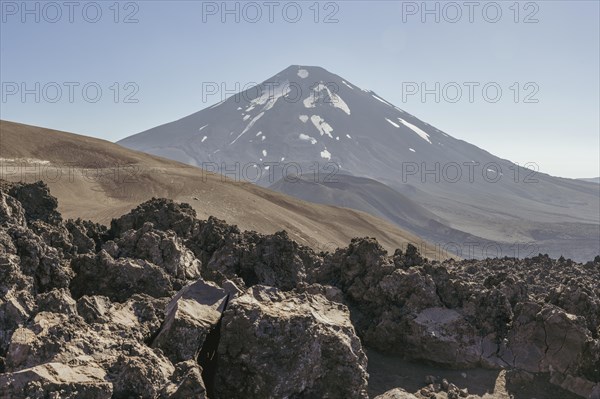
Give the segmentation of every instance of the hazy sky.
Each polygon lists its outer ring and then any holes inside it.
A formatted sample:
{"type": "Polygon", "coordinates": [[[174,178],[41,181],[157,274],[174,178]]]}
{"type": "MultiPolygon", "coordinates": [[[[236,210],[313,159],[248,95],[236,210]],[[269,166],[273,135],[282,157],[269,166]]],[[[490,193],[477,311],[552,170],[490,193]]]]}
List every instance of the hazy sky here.
{"type": "Polygon", "coordinates": [[[203,87],[212,81],[230,90],[269,78],[291,64],[319,65],[359,86],[374,91],[392,103],[448,133],[516,163],[536,162],[542,172],[565,177],[590,177],[600,175],[599,1],[477,2],[403,2],[399,1],[281,2],[227,2],[173,1],[24,2],[2,0],[0,79],[3,85],[0,118],[99,137],[112,141],[182,117],[221,100],[221,94],[203,97],[203,87]]]}

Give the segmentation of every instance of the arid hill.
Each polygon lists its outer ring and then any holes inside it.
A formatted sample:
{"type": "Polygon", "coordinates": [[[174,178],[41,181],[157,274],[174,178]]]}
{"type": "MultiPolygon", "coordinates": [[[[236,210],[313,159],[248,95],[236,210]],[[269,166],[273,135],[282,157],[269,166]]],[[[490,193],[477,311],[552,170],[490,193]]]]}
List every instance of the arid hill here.
{"type": "Polygon", "coordinates": [[[152,197],[161,197],[191,204],[201,219],[213,216],[239,226],[243,230],[253,230],[266,234],[285,229],[294,240],[318,250],[333,250],[346,245],[352,238],[367,236],[376,238],[391,253],[397,248],[405,248],[408,242],[417,245],[424,254],[432,258],[445,258],[446,254],[436,250],[434,246],[388,222],[360,211],[309,203],[247,183],[225,178],[188,165],[124,148],[104,140],[6,121],[0,121],[0,177],[10,181],[34,182],[40,180],[47,183],[52,194],[59,199],[60,212],[67,218],[82,218],[105,224],[152,197]]]}

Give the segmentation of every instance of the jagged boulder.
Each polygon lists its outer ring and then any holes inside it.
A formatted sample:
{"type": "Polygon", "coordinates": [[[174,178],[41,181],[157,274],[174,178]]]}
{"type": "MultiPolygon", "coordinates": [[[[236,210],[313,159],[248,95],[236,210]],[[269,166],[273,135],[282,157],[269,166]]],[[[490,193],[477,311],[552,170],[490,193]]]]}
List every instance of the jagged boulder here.
{"type": "Polygon", "coordinates": [[[111,224],[110,234],[114,237],[118,237],[126,231],[140,229],[144,224],[149,222],[153,224],[155,228],[163,231],[170,230],[174,231],[179,237],[187,238],[196,230],[198,223],[195,210],[188,204],[183,203],[179,204],[167,199],[161,199],[153,198],[150,200],[141,204],[127,214],[113,220],[111,224]]]}
{"type": "Polygon", "coordinates": [[[64,254],[61,250],[49,245],[39,236],[31,230],[27,228],[16,226],[12,226],[5,231],[11,238],[19,258],[19,268],[23,274],[33,278],[32,290],[36,293],[46,292],[56,288],[64,288],[68,287],[73,276],[68,260],[64,258],[64,254]]]}
{"type": "Polygon", "coordinates": [[[36,298],[37,307],[35,311],[36,313],[43,312],[47,312],[60,313],[69,315],[73,315],[77,314],[77,305],[75,301],[71,296],[69,290],[65,288],[55,289],[45,293],[39,294],[36,298]]]}
{"type": "Polygon", "coordinates": [[[194,361],[191,360],[179,363],[175,367],[175,371],[171,377],[172,383],[163,390],[162,397],[169,399],[187,399],[191,398],[198,399],[206,399],[206,388],[202,376],[202,368],[194,361]]]}
{"type": "Polygon", "coordinates": [[[501,358],[513,367],[531,372],[549,372],[553,370],[566,374],[577,372],[589,343],[592,339],[583,319],[567,313],[563,310],[552,305],[542,305],[531,302],[517,305],[515,316],[514,325],[508,336],[508,344],[500,353],[501,358]]]}
{"type": "Polygon", "coordinates": [[[58,202],[56,198],[51,195],[48,187],[44,182],[40,181],[32,184],[14,183],[7,193],[20,202],[25,211],[25,216],[28,222],[39,220],[51,224],[57,224],[61,222],[62,218],[60,214],[57,210],[58,206],[58,202]]]}
{"type": "Polygon", "coordinates": [[[106,227],[89,221],[84,221],[80,219],[69,220],[65,223],[65,227],[71,235],[71,241],[76,250],[77,253],[81,254],[90,253],[94,253],[100,250],[103,243],[107,238],[107,231],[106,227]]]}
{"type": "Polygon", "coordinates": [[[264,236],[254,232],[246,232],[239,241],[229,241],[221,248],[214,253],[207,266],[207,274],[214,279],[218,279],[215,274],[229,278],[241,277],[247,286],[259,284],[274,286],[284,290],[289,290],[296,288],[307,280],[307,269],[312,269],[318,267],[318,259],[314,252],[308,248],[300,245],[291,239],[284,230],[271,235],[264,236]]]}
{"type": "Polygon", "coordinates": [[[191,236],[186,240],[186,244],[194,253],[199,260],[205,265],[209,262],[214,253],[221,248],[228,242],[238,242],[241,238],[241,234],[237,226],[228,224],[224,221],[211,216],[207,220],[199,222],[198,226],[193,232],[191,236]]]}
{"type": "Polygon", "coordinates": [[[112,384],[106,381],[106,373],[101,367],[81,366],[72,366],[62,363],[53,362],[42,364],[12,373],[0,374],[0,398],[4,399],[17,398],[43,399],[50,398],[73,399],[83,398],[90,399],[109,399],[113,397],[112,384]]]}
{"type": "MultiPolygon", "coordinates": [[[[112,387],[113,397],[157,397],[167,385],[171,384],[171,376],[176,371],[170,361],[159,352],[154,351],[142,341],[154,332],[139,333],[153,323],[148,321],[146,315],[136,309],[118,304],[116,308],[109,310],[106,323],[90,325],[78,316],[44,312],[38,313],[28,325],[17,329],[12,336],[6,357],[6,369],[8,373],[14,373],[46,363],[58,363],[102,369],[106,373],[104,380],[110,383],[112,387]]],[[[155,330],[160,325],[159,321],[154,323],[155,330]]]]}
{"type": "Polygon", "coordinates": [[[120,238],[107,242],[103,247],[115,258],[129,258],[142,259],[152,263],[162,268],[173,277],[183,280],[194,280],[200,277],[201,265],[200,261],[196,259],[193,253],[184,245],[182,241],[173,231],[169,230],[165,232],[155,229],[153,224],[148,222],[137,230],[130,230],[123,233],[120,238]]]}
{"type": "Polygon", "coordinates": [[[164,322],[158,334],[154,340],[151,346],[159,348],[166,354],[173,363],[196,359],[208,334],[219,322],[227,300],[228,295],[225,291],[212,283],[199,280],[181,289],[169,303],[166,308],[164,322]]]}
{"type": "Polygon", "coordinates": [[[23,208],[21,204],[18,200],[11,196],[6,194],[2,191],[0,191],[0,226],[5,226],[14,224],[18,226],[26,226],[25,210],[23,208]]]}
{"type": "Polygon", "coordinates": [[[274,397],[292,397],[367,398],[367,387],[366,357],[350,322],[348,309],[342,304],[331,302],[319,295],[299,294],[262,286],[253,286],[243,295],[231,301],[223,317],[218,355],[218,368],[215,382],[216,396],[221,398],[274,397]]]}
{"type": "Polygon", "coordinates": [[[73,297],[78,299],[84,295],[104,295],[114,301],[123,302],[136,293],[149,295],[156,298],[169,296],[174,293],[172,284],[166,272],[161,268],[147,261],[127,258],[115,259],[108,254],[105,250],[101,250],[96,256],[82,255],[72,260],[71,265],[76,274],[71,283],[70,288],[73,297]]]}

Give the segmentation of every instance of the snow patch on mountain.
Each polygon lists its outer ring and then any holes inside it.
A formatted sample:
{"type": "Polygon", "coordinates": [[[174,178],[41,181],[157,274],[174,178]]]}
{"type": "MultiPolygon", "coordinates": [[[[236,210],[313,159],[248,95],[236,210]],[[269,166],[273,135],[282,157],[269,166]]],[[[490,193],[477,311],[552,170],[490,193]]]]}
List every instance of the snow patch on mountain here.
{"type": "Polygon", "coordinates": [[[391,107],[395,107],[394,106],[385,100],[379,97],[372,93],[371,92],[372,97],[381,102],[391,107]]]}
{"type": "Polygon", "coordinates": [[[398,124],[387,118],[385,118],[386,120],[387,121],[392,125],[397,128],[401,128],[400,127],[398,124]]]}
{"type": "Polygon", "coordinates": [[[305,69],[299,69],[297,74],[298,74],[299,77],[303,79],[307,78],[309,76],[309,72],[305,69]]]}
{"type": "Polygon", "coordinates": [[[408,122],[401,118],[398,118],[399,121],[407,127],[409,128],[417,134],[426,141],[432,144],[429,137],[430,137],[429,134],[424,131],[418,127],[408,122]]]}
{"type": "Polygon", "coordinates": [[[311,115],[311,120],[316,129],[320,132],[321,136],[326,135],[333,139],[331,132],[333,132],[333,129],[324,119],[317,115],[311,115]]]}
{"type": "Polygon", "coordinates": [[[299,118],[303,123],[305,123],[308,121],[309,117],[306,115],[300,115],[299,118]]]}
{"type": "Polygon", "coordinates": [[[301,133],[299,136],[300,139],[306,141],[310,141],[313,145],[317,143],[317,141],[315,138],[308,135],[304,134],[301,133]]]}
{"type": "Polygon", "coordinates": [[[199,128],[198,131],[201,131],[208,126],[208,125],[209,124],[205,125],[199,128]]]}
{"type": "Polygon", "coordinates": [[[343,99],[338,95],[334,93],[323,83],[319,83],[313,90],[310,94],[303,102],[304,106],[307,108],[315,108],[315,104],[320,100],[323,100],[323,103],[329,103],[334,107],[340,109],[348,115],[352,114],[351,113],[350,109],[343,99]],[[324,93],[325,91],[329,98],[329,100],[325,100],[323,91],[324,93]]]}
{"type": "Polygon", "coordinates": [[[237,140],[249,130],[250,130],[255,123],[264,115],[264,112],[261,112],[249,122],[245,129],[230,143],[230,145],[234,144],[237,140]]]}
{"type": "Polygon", "coordinates": [[[263,157],[266,157],[267,155],[267,150],[265,149],[262,150],[263,157]]]}
{"type": "Polygon", "coordinates": [[[204,142],[207,138],[207,136],[203,136],[203,139],[202,137],[201,142],[204,142]]]}
{"type": "Polygon", "coordinates": [[[263,89],[261,95],[250,102],[251,106],[246,110],[247,112],[251,110],[256,106],[264,106],[261,111],[267,111],[271,109],[279,99],[287,95],[291,90],[289,82],[285,82],[279,83],[276,85],[269,85],[263,89]]]}
{"type": "Polygon", "coordinates": [[[324,149],[324,150],[320,152],[321,157],[324,159],[330,160],[331,158],[331,153],[326,149],[324,149]]]}
{"type": "Polygon", "coordinates": [[[354,89],[351,85],[346,82],[347,81],[342,80],[342,83],[351,89],[354,89]]]}

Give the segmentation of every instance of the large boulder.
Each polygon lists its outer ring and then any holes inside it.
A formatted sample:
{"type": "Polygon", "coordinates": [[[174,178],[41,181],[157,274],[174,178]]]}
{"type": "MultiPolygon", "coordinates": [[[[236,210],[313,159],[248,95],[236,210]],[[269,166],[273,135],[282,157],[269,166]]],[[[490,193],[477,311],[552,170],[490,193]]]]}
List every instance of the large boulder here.
{"type": "Polygon", "coordinates": [[[169,230],[165,232],[154,228],[153,224],[148,222],[137,230],[130,230],[123,233],[120,238],[108,242],[103,246],[114,258],[129,258],[142,259],[152,263],[162,268],[173,277],[183,280],[190,279],[194,280],[200,277],[201,263],[187,247],[185,247],[182,241],[173,231],[169,230]]]}
{"type": "Polygon", "coordinates": [[[182,289],[169,303],[166,308],[164,322],[158,334],[151,345],[161,349],[173,363],[196,359],[209,332],[218,324],[225,306],[228,294],[224,290],[212,283],[199,280],[182,289]]]}
{"type": "Polygon", "coordinates": [[[129,230],[136,230],[142,227],[146,223],[151,222],[157,229],[165,231],[170,230],[174,231],[179,237],[186,237],[190,236],[197,226],[196,213],[194,209],[188,204],[183,203],[179,204],[167,199],[161,199],[153,198],[150,200],[141,204],[127,214],[115,219],[111,223],[111,227],[110,232],[112,236],[117,237],[129,230]]]}
{"type": "Polygon", "coordinates": [[[112,384],[106,381],[106,372],[99,367],[81,366],[71,366],[61,363],[52,362],[42,364],[26,369],[12,373],[0,374],[0,398],[4,399],[17,398],[43,399],[50,398],[73,399],[83,398],[92,399],[109,399],[113,397],[112,384]]]}
{"type": "Polygon", "coordinates": [[[60,214],[57,210],[58,206],[58,202],[56,198],[51,195],[48,187],[44,182],[40,181],[32,184],[16,183],[8,190],[8,194],[20,202],[25,211],[25,216],[28,222],[39,220],[51,224],[57,224],[61,222],[62,218],[60,214]]]}
{"type": "Polygon", "coordinates": [[[587,345],[592,339],[583,319],[567,313],[563,310],[552,305],[542,305],[532,302],[528,302],[517,305],[514,324],[508,336],[508,344],[502,350],[500,355],[510,366],[531,372],[548,372],[555,370],[564,373],[576,371],[583,357],[587,345]]]}
{"type": "Polygon", "coordinates": [[[221,248],[214,253],[207,266],[208,277],[218,280],[215,274],[229,278],[240,276],[248,287],[257,284],[273,286],[285,290],[291,290],[306,282],[307,278],[307,271],[317,267],[318,259],[310,248],[302,246],[289,238],[287,232],[283,231],[264,236],[254,232],[246,232],[240,240],[229,241],[221,248]]]}
{"type": "Polygon", "coordinates": [[[64,288],[68,287],[73,276],[73,272],[69,266],[69,261],[65,258],[62,250],[49,245],[45,242],[43,238],[34,233],[31,229],[17,226],[12,226],[5,231],[11,238],[19,258],[19,267],[22,273],[33,278],[32,290],[37,293],[50,291],[55,288],[64,288]]]}
{"type": "Polygon", "coordinates": [[[171,362],[159,351],[154,351],[145,344],[143,339],[151,336],[160,324],[160,320],[152,321],[134,304],[118,305],[106,314],[106,323],[94,323],[90,325],[78,316],[44,312],[38,313],[26,326],[19,328],[13,333],[6,357],[6,372],[15,373],[47,363],[58,363],[104,370],[105,375],[103,379],[111,384],[113,398],[144,397],[155,398],[171,383],[175,369],[171,362]],[[145,333],[150,325],[155,326],[145,333]]]}
{"type": "Polygon", "coordinates": [[[204,266],[209,262],[214,253],[221,248],[228,242],[238,242],[241,238],[241,233],[237,226],[228,224],[224,221],[211,216],[207,220],[199,221],[197,228],[193,232],[191,236],[186,240],[186,244],[194,253],[204,266]]]}
{"type": "Polygon", "coordinates": [[[166,272],[158,266],[143,260],[125,258],[115,259],[102,249],[96,256],[82,255],[74,259],[71,263],[72,267],[76,274],[71,283],[70,288],[73,297],[78,299],[84,295],[104,295],[114,301],[123,302],[136,293],[149,295],[155,297],[163,297],[170,296],[174,293],[171,281],[166,272]]]}
{"type": "Polygon", "coordinates": [[[217,373],[215,382],[216,396],[220,398],[283,397],[307,398],[318,397],[341,398],[367,398],[367,386],[366,357],[350,321],[347,306],[332,302],[319,295],[299,294],[262,286],[254,286],[243,295],[231,301],[222,320],[217,373]]]}

